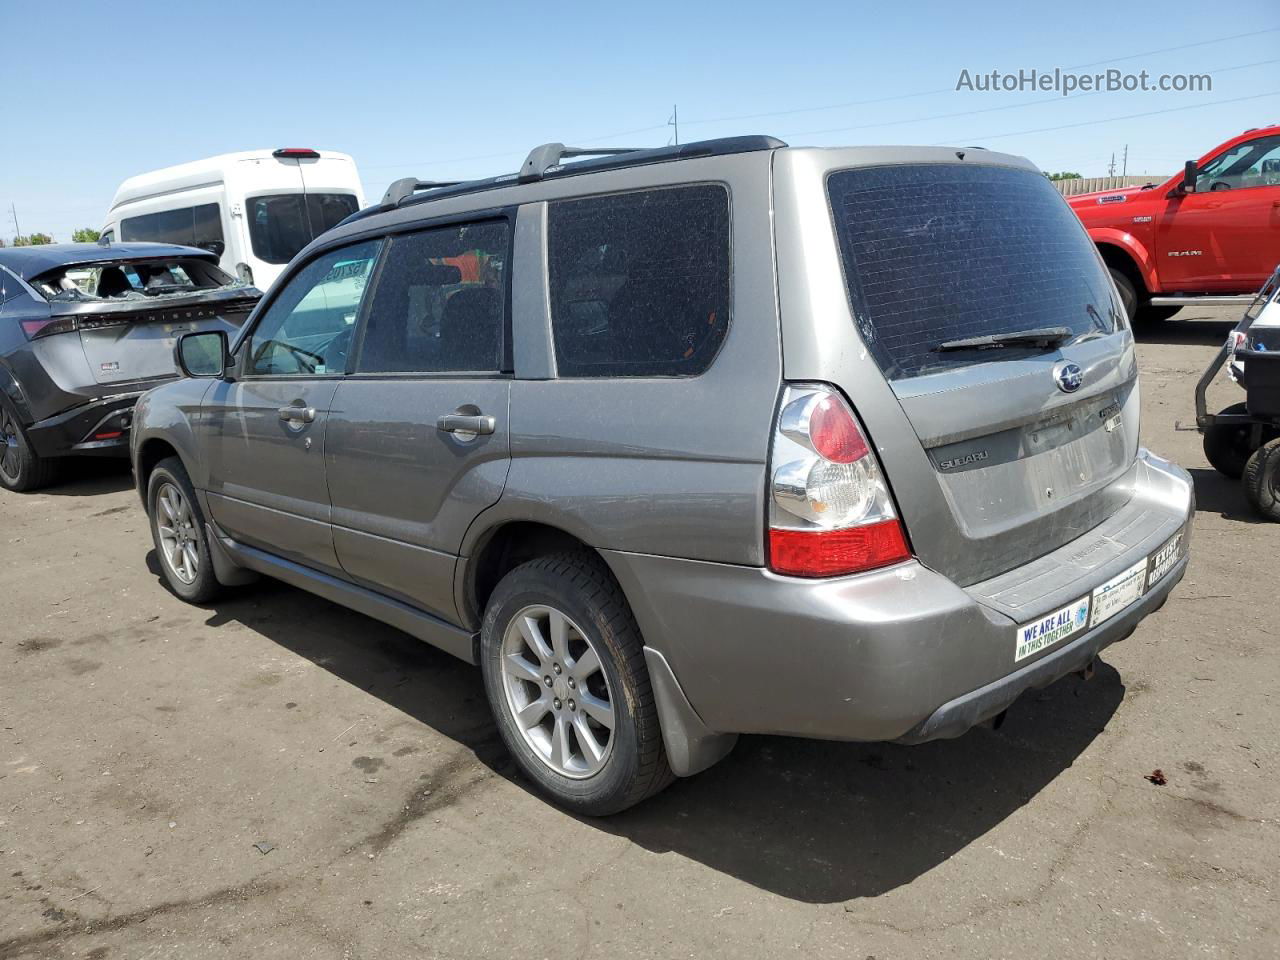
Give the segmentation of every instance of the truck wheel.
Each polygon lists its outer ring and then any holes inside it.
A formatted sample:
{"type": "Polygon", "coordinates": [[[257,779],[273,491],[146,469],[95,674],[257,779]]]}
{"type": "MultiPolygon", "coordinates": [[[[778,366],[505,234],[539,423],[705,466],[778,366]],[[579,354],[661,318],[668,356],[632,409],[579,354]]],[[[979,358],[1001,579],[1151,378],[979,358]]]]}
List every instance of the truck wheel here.
{"type": "Polygon", "coordinates": [[[157,464],[149,479],[146,503],[153,540],[164,580],[173,593],[189,603],[198,604],[209,602],[221,593],[222,589],[216,578],[207,542],[204,521],[198,501],[186,470],[178,457],[170,457],[157,464]]]}
{"type": "Polygon", "coordinates": [[[1243,484],[1247,500],[1260,515],[1274,522],[1280,522],[1280,438],[1269,441],[1257,449],[1248,460],[1243,477],[1243,484]]]}
{"type": "Polygon", "coordinates": [[[14,492],[27,492],[37,490],[55,481],[60,461],[41,457],[34,451],[12,406],[6,401],[0,401],[0,486],[14,492]]]}
{"type": "Polygon", "coordinates": [[[1108,270],[1117,287],[1127,317],[1132,325],[1136,321],[1138,306],[1138,293],[1133,281],[1123,272],[1113,267],[1108,270]]]}
{"type": "Polygon", "coordinates": [[[665,754],[654,696],[645,664],[641,636],[624,595],[600,560],[586,553],[562,553],[531,560],[508,573],[496,587],[486,607],[481,633],[481,663],[486,692],[502,738],[526,778],[552,801],[580,815],[602,816],[619,812],[662,790],[673,778],[665,754]]]}
{"type": "MultiPolygon", "coordinates": [[[[1215,424],[1204,431],[1202,440],[1205,457],[1218,472],[1232,479],[1239,479],[1245,471],[1247,463],[1254,450],[1251,444],[1252,425],[1247,424],[1215,424]]],[[[1245,403],[1236,403],[1221,410],[1219,415],[1244,415],[1248,413],[1245,403]]],[[[1263,436],[1264,443],[1277,435],[1273,428],[1264,427],[1263,436]]]]}

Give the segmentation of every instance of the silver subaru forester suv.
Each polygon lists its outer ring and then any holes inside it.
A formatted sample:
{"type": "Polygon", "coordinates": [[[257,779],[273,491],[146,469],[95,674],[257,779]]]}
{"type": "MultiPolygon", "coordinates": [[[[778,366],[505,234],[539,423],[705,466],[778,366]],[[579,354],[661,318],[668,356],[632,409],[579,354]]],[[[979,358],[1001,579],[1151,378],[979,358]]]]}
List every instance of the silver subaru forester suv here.
{"type": "Polygon", "coordinates": [[[1028,160],[972,148],[797,149],[765,136],[570,159],[586,152],[551,143],[534,150],[519,173],[465,184],[394,183],[383,200],[315,240],[276,283],[232,343],[220,332],[187,335],[176,348],[187,379],[154,389],[138,404],[131,450],[165,580],[176,594],[197,604],[263,573],[378,618],[479,666],[500,733],[527,779],[559,804],[588,815],[617,812],[724,757],[740,732],[912,743],[954,736],[1002,714],[1019,694],[1080,670],[1162,604],[1185,570],[1194,492],[1187,473],[1141,447],[1135,344],[1106,268],[1066,203],[1028,160]]]}

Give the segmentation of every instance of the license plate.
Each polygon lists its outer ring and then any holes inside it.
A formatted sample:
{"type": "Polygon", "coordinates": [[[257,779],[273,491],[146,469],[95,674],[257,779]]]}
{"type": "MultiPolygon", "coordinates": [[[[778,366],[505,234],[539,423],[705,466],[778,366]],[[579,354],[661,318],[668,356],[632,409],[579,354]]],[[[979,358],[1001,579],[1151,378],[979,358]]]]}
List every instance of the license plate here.
{"type": "Polygon", "coordinates": [[[1090,598],[1086,596],[1058,610],[1016,628],[1015,662],[1020,661],[1064,639],[1074,633],[1083,630],[1088,622],[1090,607],[1090,598]]]}
{"type": "Polygon", "coordinates": [[[1147,579],[1147,590],[1176,566],[1183,553],[1184,531],[1180,530],[1169,539],[1161,548],[1151,555],[1149,572],[1147,579]]]}
{"type": "Polygon", "coordinates": [[[1144,558],[1115,577],[1096,588],[1092,594],[1092,626],[1100,624],[1139,598],[1143,594],[1146,583],[1148,557],[1144,558]]]}

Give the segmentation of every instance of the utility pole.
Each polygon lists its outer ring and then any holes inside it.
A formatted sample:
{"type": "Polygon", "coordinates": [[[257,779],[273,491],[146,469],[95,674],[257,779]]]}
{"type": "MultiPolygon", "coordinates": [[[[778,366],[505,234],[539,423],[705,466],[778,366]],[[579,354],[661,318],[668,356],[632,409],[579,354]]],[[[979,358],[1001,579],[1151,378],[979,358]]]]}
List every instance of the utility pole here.
{"type": "Polygon", "coordinates": [[[1108,176],[1110,177],[1114,176],[1115,160],[1115,155],[1113,150],[1110,161],[1108,169],[1108,176]]]}
{"type": "Polygon", "coordinates": [[[1128,144],[1126,144],[1124,148],[1122,168],[1122,177],[1127,175],[1127,164],[1128,144]]]}
{"type": "Polygon", "coordinates": [[[21,237],[21,233],[16,212],[16,206],[11,202],[11,215],[14,225],[16,235],[21,237]]]}
{"type": "Polygon", "coordinates": [[[673,111],[671,117],[668,121],[668,126],[674,127],[674,144],[679,146],[678,115],[678,106],[673,103],[673,111]]]}

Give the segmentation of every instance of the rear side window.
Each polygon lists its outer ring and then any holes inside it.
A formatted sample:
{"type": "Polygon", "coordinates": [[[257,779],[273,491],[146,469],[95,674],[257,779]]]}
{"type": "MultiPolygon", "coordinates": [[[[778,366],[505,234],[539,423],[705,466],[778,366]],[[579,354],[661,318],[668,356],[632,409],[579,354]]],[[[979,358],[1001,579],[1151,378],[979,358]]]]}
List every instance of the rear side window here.
{"type": "Polygon", "coordinates": [[[339,223],[357,210],[356,197],[349,194],[295,194],[250,197],[245,202],[247,222],[254,256],[270,264],[286,264],[313,239],[339,223]]]}
{"type": "Polygon", "coordinates": [[[356,370],[361,373],[495,372],[501,368],[509,237],[509,226],[504,220],[441,227],[392,238],[371,301],[356,370]]]}
{"type": "Polygon", "coordinates": [[[558,372],[561,377],[662,377],[699,375],[709,367],[723,341],[731,317],[729,195],[722,185],[704,184],[553,202],[548,210],[548,262],[551,310],[558,372]]]}
{"type": "Polygon", "coordinates": [[[193,246],[211,249],[211,244],[224,242],[220,208],[217,202],[189,207],[185,207],[122,219],[120,229],[121,241],[161,242],[193,246]]]}
{"type": "Polygon", "coordinates": [[[1033,171],[1002,167],[924,164],[877,167],[836,172],[828,177],[828,189],[853,311],[864,342],[889,379],[904,378],[984,361],[1042,354],[1030,346],[1009,346],[993,350],[938,351],[938,346],[948,341],[1048,327],[1067,327],[1075,337],[1113,332],[1121,312],[1093,245],[1073,212],[1045,177],[1033,171]]]}

